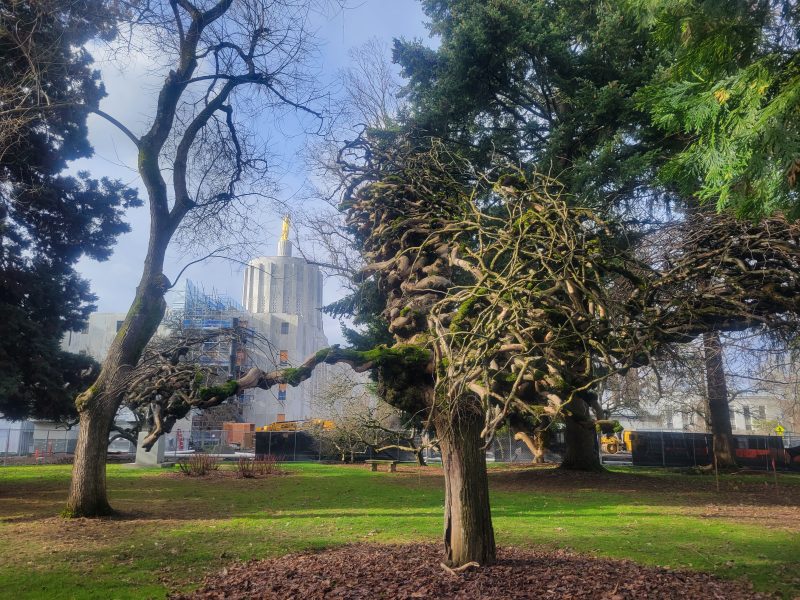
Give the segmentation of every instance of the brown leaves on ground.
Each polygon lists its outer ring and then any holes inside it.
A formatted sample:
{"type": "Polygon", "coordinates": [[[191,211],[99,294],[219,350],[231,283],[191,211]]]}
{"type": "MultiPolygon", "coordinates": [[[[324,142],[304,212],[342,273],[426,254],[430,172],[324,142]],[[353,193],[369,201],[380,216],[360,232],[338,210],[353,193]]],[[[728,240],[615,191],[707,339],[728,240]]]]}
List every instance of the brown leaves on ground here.
{"type": "Polygon", "coordinates": [[[693,598],[736,600],[770,598],[753,592],[746,584],[720,580],[708,574],[642,566],[631,562],[599,559],[567,553],[506,548],[499,551],[497,564],[488,567],[472,568],[456,576],[440,568],[443,548],[430,544],[396,545],[373,545],[359,544],[317,553],[293,554],[278,558],[237,564],[205,579],[203,587],[193,594],[169,596],[174,600],[301,599],[305,600],[338,599],[358,600],[399,599],[457,599],[472,600],[510,598],[620,600],[648,598],[685,600],[693,598]]]}

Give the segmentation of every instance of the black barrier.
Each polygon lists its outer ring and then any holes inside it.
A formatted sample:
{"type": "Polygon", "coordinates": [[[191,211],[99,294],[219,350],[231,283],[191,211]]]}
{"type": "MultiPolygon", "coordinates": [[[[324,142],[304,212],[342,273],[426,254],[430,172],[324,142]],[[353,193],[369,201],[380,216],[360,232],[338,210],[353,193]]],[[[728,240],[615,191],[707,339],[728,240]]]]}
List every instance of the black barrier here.
{"type": "Polygon", "coordinates": [[[711,436],[699,433],[665,432],[637,432],[630,432],[632,463],[637,466],[659,466],[684,467],[709,465],[712,459],[711,446],[711,436]]]}
{"type": "MultiPolygon", "coordinates": [[[[309,433],[302,431],[255,432],[255,452],[256,456],[271,455],[279,457],[283,461],[299,461],[340,460],[340,455],[326,455],[320,444],[319,440],[309,433]]],[[[405,462],[415,462],[416,458],[413,453],[401,450],[397,448],[390,448],[377,453],[371,447],[365,447],[363,452],[354,452],[352,458],[358,462],[371,459],[394,460],[405,462]]],[[[351,458],[348,453],[347,458],[351,458]]]]}
{"type": "MultiPolygon", "coordinates": [[[[713,461],[713,439],[711,434],[655,431],[634,431],[629,433],[631,444],[632,463],[636,466],[686,467],[711,465],[713,461]]],[[[779,436],[751,435],[734,435],[735,455],[740,466],[760,470],[800,470],[800,453],[795,454],[793,450],[784,448],[783,438],[779,436]]]]}
{"type": "Polygon", "coordinates": [[[281,460],[290,461],[308,461],[319,460],[319,445],[316,439],[306,432],[300,431],[292,432],[255,432],[255,452],[256,456],[265,455],[279,456],[281,460]]]}

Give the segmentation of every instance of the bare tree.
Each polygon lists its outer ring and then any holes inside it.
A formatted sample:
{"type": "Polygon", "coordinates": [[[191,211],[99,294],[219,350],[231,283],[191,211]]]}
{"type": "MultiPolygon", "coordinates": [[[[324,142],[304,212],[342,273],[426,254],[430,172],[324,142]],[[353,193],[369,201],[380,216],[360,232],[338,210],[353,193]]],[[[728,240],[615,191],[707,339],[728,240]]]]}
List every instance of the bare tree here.
{"type": "Polygon", "coordinates": [[[351,66],[340,73],[342,89],[336,100],[335,120],[323,139],[312,140],[306,152],[306,159],[312,172],[316,175],[310,194],[315,208],[303,211],[301,218],[310,241],[319,246],[324,256],[319,260],[346,286],[351,286],[352,276],[363,267],[363,259],[353,244],[353,239],[344,222],[344,215],[338,208],[339,198],[338,193],[347,183],[347,173],[342,171],[338,156],[342,144],[366,129],[389,129],[396,125],[398,117],[404,106],[400,96],[401,86],[391,59],[391,52],[386,43],[376,37],[349,51],[351,66]]]}
{"type": "Polygon", "coordinates": [[[424,451],[436,445],[436,441],[429,438],[418,444],[417,437],[425,434],[418,419],[382,401],[374,390],[375,385],[363,377],[356,378],[351,370],[336,369],[328,378],[328,383],[315,399],[315,411],[332,423],[332,427],[318,431],[316,435],[328,445],[336,449],[343,462],[349,454],[351,462],[355,453],[361,454],[369,449],[376,453],[394,450],[413,453],[420,465],[425,466],[424,451]]]}
{"type": "Polygon", "coordinates": [[[310,10],[317,4],[314,0],[248,0],[244,1],[136,0],[130,4],[130,42],[151,53],[153,64],[167,69],[147,131],[141,134],[112,117],[108,117],[138,149],[138,170],[146,190],[150,213],[150,238],[134,301],[108,353],[97,381],[77,400],[80,428],[67,513],[76,516],[90,516],[110,513],[105,484],[105,446],[113,418],[124,397],[124,385],[165,313],[164,293],[173,285],[164,273],[165,250],[178,232],[205,237],[232,236],[237,214],[243,217],[249,203],[263,195],[268,175],[267,148],[252,125],[259,118],[289,110],[318,124],[324,116],[323,95],[319,92],[308,59],[313,47],[307,24],[310,10]]]}

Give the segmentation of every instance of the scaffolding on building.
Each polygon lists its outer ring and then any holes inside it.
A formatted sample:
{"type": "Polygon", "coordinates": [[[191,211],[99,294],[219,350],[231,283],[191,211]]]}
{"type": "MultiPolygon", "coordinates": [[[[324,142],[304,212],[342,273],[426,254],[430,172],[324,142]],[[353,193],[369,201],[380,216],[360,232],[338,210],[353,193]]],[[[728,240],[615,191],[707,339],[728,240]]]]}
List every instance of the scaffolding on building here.
{"type": "MultiPolygon", "coordinates": [[[[229,296],[219,293],[213,288],[209,291],[187,279],[183,289],[178,291],[170,309],[173,321],[179,322],[183,332],[206,332],[216,330],[230,330],[233,334],[209,338],[191,359],[203,366],[211,368],[219,379],[238,379],[255,366],[250,347],[256,334],[248,325],[247,314],[239,303],[229,296]]],[[[252,392],[248,390],[238,395],[235,401],[193,416],[193,429],[222,429],[222,422],[242,420],[245,408],[253,401],[252,392]]]]}

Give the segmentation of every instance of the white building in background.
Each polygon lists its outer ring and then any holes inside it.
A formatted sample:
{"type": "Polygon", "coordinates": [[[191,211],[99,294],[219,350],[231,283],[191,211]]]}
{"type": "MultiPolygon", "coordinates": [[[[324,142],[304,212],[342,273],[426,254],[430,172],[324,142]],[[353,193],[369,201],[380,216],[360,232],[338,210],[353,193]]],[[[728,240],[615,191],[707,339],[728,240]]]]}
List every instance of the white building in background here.
{"type": "Polygon", "coordinates": [[[62,350],[76,354],[82,354],[87,355],[102,363],[117,333],[122,326],[126,317],[126,313],[92,313],[89,317],[88,322],[82,331],[76,332],[70,331],[65,334],[61,344],[62,350]]]}
{"type": "MultiPolygon", "coordinates": [[[[261,340],[248,349],[254,362],[263,370],[287,367],[297,367],[315,352],[329,345],[323,330],[322,305],[322,275],[318,267],[301,258],[292,256],[292,244],[288,237],[288,219],[285,218],[277,256],[252,258],[244,271],[243,302],[248,326],[256,332],[261,340]]],[[[270,390],[255,390],[251,402],[245,410],[245,420],[260,426],[282,420],[300,420],[318,416],[313,413],[314,400],[327,379],[327,366],[319,365],[310,379],[295,387],[282,384],[270,390]]]]}
{"type": "MultiPolygon", "coordinates": [[[[652,429],[693,432],[706,432],[708,429],[705,418],[706,408],[704,398],[696,395],[687,395],[677,401],[673,398],[665,397],[656,404],[642,400],[636,408],[620,409],[612,413],[611,418],[619,421],[624,428],[630,430],[648,430],[652,429]]],[[[729,402],[729,414],[733,433],[737,435],[773,435],[776,424],[782,425],[786,431],[795,431],[800,428],[800,424],[794,422],[791,412],[780,397],[767,394],[734,395],[729,402]]]]}

